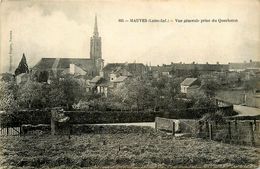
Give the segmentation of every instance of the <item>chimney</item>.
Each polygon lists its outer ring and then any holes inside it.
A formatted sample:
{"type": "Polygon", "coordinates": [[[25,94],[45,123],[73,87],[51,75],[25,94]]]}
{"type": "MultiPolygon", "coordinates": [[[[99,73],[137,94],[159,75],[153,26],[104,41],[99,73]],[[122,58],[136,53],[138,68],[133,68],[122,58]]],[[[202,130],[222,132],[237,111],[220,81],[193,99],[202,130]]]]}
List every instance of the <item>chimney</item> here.
{"type": "Polygon", "coordinates": [[[219,62],[216,63],[219,64],[219,62]]]}

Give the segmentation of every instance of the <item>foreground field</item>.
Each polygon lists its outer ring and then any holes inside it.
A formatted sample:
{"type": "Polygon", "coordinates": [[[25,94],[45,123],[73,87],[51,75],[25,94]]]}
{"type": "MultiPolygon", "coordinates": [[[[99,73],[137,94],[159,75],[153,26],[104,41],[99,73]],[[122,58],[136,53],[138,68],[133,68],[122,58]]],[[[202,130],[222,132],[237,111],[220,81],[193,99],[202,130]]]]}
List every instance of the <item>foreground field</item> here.
{"type": "Polygon", "coordinates": [[[236,146],[192,138],[173,138],[170,136],[159,134],[153,133],[112,134],[87,134],[79,136],[72,136],[70,140],[66,137],[45,135],[41,136],[3,137],[0,138],[0,166],[8,168],[16,168],[20,167],[29,168],[72,168],[89,167],[94,168],[107,167],[120,168],[124,167],[131,168],[154,168],[177,167],[175,168],[186,167],[190,168],[193,167],[222,167],[257,168],[259,161],[259,149],[241,146],[236,146]]]}

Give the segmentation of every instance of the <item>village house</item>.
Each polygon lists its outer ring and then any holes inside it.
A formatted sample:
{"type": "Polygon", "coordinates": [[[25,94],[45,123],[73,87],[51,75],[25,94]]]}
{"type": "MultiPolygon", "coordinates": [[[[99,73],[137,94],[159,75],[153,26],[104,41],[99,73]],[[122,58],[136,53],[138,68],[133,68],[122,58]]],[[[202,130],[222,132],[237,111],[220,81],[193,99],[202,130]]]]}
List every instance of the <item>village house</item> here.
{"type": "Polygon", "coordinates": [[[109,91],[115,89],[124,85],[130,78],[126,76],[121,76],[117,77],[114,79],[110,81],[106,79],[105,78],[100,76],[97,76],[90,80],[87,80],[87,85],[86,90],[87,92],[91,92],[99,94],[101,94],[107,97],[109,91]]]}
{"type": "Polygon", "coordinates": [[[141,63],[109,63],[103,68],[102,73],[103,77],[108,80],[112,81],[121,76],[132,77],[141,77],[145,75],[147,71],[145,65],[141,63]]]}
{"type": "Polygon", "coordinates": [[[219,64],[219,62],[218,62],[215,64],[210,64],[208,63],[204,64],[200,64],[193,62],[190,64],[186,64],[181,62],[179,63],[173,63],[171,64],[172,68],[172,72],[174,73],[178,73],[180,74],[188,72],[193,72],[201,74],[210,74],[216,72],[224,72],[228,71],[229,67],[227,64],[219,64]]]}
{"type": "Polygon", "coordinates": [[[196,87],[198,86],[198,88],[200,84],[197,78],[187,78],[182,82],[181,82],[180,86],[181,84],[181,93],[187,94],[188,90],[188,88],[193,87],[191,86],[196,87]]]}
{"type": "Polygon", "coordinates": [[[258,71],[260,70],[260,62],[258,61],[254,61],[250,60],[249,62],[237,63],[229,63],[229,71],[234,71],[239,72],[247,70],[251,70],[258,71]]]}
{"type": "Polygon", "coordinates": [[[166,77],[171,77],[171,75],[172,67],[170,66],[165,65],[161,66],[157,65],[158,66],[150,66],[150,71],[151,77],[157,79],[155,78],[166,77]]]}
{"type": "Polygon", "coordinates": [[[107,80],[100,76],[97,76],[90,80],[87,80],[87,86],[86,88],[87,92],[91,92],[99,94],[103,94],[103,95],[107,96],[109,88],[111,88],[111,82],[110,84],[107,80]]]}
{"type": "Polygon", "coordinates": [[[189,75],[194,77],[195,76],[206,74],[208,75],[213,74],[217,72],[227,72],[229,68],[229,65],[225,64],[219,64],[219,62],[218,62],[215,64],[210,64],[208,63],[204,64],[200,64],[193,62],[190,64],[186,64],[181,62],[179,63],[171,63],[170,65],[166,65],[164,64],[161,66],[149,66],[149,68],[150,76],[153,78],[158,78],[163,76],[166,77],[172,77],[173,73],[174,74],[178,76],[181,76],[189,74],[189,75]]]}
{"type": "Polygon", "coordinates": [[[114,89],[115,88],[120,87],[124,85],[126,84],[124,83],[128,80],[126,79],[130,79],[126,76],[119,76],[119,77],[112,81],[114,89]]]}

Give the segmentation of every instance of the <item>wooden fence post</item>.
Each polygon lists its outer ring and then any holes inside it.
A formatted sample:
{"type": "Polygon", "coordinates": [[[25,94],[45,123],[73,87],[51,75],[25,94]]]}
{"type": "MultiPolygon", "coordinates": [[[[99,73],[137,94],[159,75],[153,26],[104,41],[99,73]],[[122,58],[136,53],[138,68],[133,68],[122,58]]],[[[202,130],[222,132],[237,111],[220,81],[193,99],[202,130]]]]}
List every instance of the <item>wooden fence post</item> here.
{"type": "Polygon", "coordinates": [[[20,133],[19,133],[21,137],[23,135],[22,126],[22,125],[18,128],[20,128],[20,133]]]}
{"type": "Polygon", "coordinates": [[[172,125],[172,135],[175,136],[175,122],[173,122],[172,125]]]}
{"type": "Polygon", "coordinates": [[[209,123],[209,139],[212,140],[213,140],[213,128],[211,123],[209,123]]]}
{"type": "Polygon", "coordinates": [[[208,138],[209,136],[209,124],[207,120],[206,122],[206,134],[208,138]]]}
{"type": "Polygon", "coordinates": [[[228,125],[228,133],[229,141],[231,142],[232,137],[231,132],[231,122],[229,120],[228,125]]]}
{"type": "Polygon", "coordinates": [[[157,116],[155,119],[155,130],[157,133],[157,116]]]}
{"type": "Polygon", "coordinates": [[[255,145],[254,132],[253,123],[254,122],[250,122],[250,131],[251,139],[251,143],[254,147],[255,145]]]}
{"type": "Polygon", "coordinates": [[[254,119],[254,129],[256,132],[257,126],[256,119],[254,119]]]}
{"type": "Polygon", "coordinates": [[[51,110],[51,135],[55,135],[56,131],[56,125],[57,125],[55,120],[54,119],[55,115],[56,117],[56,110],[51,110]]]}
{"type": "Polygon", "coordinates": [[[199,129],[198,134],[201,135],[202,131],[202,121],[199,121],[199,129]]]}
{"type": "Polygon", "coordinates": [[[235,130],[237,131],[238,130],[237,121],[236,119],[235,121],[235,130]]]}

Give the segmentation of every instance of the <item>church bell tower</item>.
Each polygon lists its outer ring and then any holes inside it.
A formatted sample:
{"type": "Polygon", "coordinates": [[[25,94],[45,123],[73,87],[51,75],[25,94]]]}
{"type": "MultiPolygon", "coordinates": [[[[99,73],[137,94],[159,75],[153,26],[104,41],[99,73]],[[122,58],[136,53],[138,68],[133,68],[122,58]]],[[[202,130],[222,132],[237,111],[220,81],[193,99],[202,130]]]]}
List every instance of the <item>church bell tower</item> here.
{"type": "Polygon", "coordinates": [[[91,37],[90,44],[90,58],[94,63],[94,64],[96,71],[95,71],[97,75],[100,75],[100,71],[102,70],[104,63],[103,59],[102,59],[101,42],[101,37],[99,35],[97,21],[97,16],[95,16],[95,20],[93,36],[91,37]]]}

